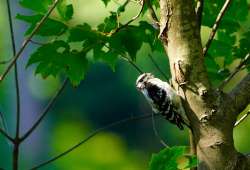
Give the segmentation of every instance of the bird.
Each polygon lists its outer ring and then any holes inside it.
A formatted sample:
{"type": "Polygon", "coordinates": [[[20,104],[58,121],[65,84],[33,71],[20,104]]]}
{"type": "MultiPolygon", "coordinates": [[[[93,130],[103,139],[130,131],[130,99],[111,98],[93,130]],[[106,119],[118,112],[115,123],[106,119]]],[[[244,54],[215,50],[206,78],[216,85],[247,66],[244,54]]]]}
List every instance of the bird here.
{"type": "Polygon", "coordinates": [[[136,88],[143,94],[150,105],[151,105],[153,112],[161,114],[167,120],[171,123],[176,125],[180,130],[181,130],[185,129],[183,125],[189,125],[184,120],[183,116],[185,115],[185,111],[182,105],[182,103],[181,98],[173,88],[166,82],[161,80],[161,79],[154,77],[154,75],[150,73],[144,73],[140,75],[139,76],[136,81],[136,88]]]}

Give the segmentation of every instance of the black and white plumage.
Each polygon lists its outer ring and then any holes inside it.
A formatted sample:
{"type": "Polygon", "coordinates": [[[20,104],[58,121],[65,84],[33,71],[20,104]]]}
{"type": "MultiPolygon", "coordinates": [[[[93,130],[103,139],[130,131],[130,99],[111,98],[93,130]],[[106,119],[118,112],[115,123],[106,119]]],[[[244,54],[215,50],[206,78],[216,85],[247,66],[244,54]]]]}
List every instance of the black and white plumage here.
{"type": "Polygon", "coordinates": [[[139,76],[136,82],[136,86],[138,90],[142,92],[152,107],[152,109],[155,113],[159,113],[164,116],[167,120],[176,125],[179,129],[183,129],[183,125],[186,124],[182,116],[183,115],[185,114],[180,97],[176,92],[168,83],[156,78],[150,73],[144,73],[139,76]]]}

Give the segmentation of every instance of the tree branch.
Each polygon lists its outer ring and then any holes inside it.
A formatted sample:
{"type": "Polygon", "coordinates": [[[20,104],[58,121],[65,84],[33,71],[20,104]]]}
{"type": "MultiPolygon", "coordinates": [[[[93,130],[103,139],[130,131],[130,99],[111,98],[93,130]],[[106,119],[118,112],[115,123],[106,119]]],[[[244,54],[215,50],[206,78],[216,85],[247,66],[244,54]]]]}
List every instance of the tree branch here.
{"type": "Polygon", "coordinates": [[[221,21],[231,2],[233,0],[226,0],[217,17],[215,22],[213,26],[208,40],[204,48],[203,49],[203,53],[204,57],[206,55],[209,48],[213,40],[215,35],[220,23],[221,23],[221,21]]]}
{"type": "Polygon", "coordinates": [[[145,0],[146,5],[148,6],[149,16],[150,20],[152,20],[154,28],[160,29],[158,28],[160,28],[159,21],[155,12],[153,8],[150,0],[145,0]]]}
{"type": "Polygon", "coordinates": [[[219,87],[219,89],[223,89],[226,84],[241,70],[242,70],[243,66],[247,64],[245,63],[249,62],[247,61],[250,60],[250,53],[248,53],[245,57],[239,64],[235,69],[229,76],[230,77],[228,77],[223,81],[219,87]]]}
{"type": "Polygon", "coordinates": [[[204,0],[198,0],[197,3],[196,9],[197,21],[199,28],[201,28],[202,20],[202,15],[204,3],[204,0]]]}
{"type": "MultiPolygon", "coordinates": [[[[139,116],[126,118],[109,124],[100,128],[99,128],[94,131],[88,136],[77,144],[68,149],[60,154],[59,154],[56,156],[30,169],[31,170],[35,170],[45,166],[51,163],[68,154],[79,147],[83,144],[85,143],[98,134],[103,131],[111,128],[116,126],[131,122],[132,121],[136,121],[138,120],[150,118],[153,115],[151,114],[144,114],[139,116]]],[[[161,115],[159,114],[153,114],[156,116],[161,115]]]]}
{"type": "Polygon", "coordinates": [[[0,130],[0,134],[1,134],[7,139],[13,143],[14,141],[14,139],[7,134],[1,127],[0,130]]]}
{"type": "Polygon", "coordinates": [[[7,59],[9,60],[0,61],[0,65],[3,65],[8,63],[12,60],[11,59],[7,59]]]}
{"type": "Polygon", "coordinates": [[[4,79],[11,69],[15,64],[17,60],[21,55],[24,50],[32,38],[42,26],[50,15],[56,6],[59,2],[59,0],[54,0],[54,2],[49,10],[44,16],[41,20],[42,21],[39,21],[34,29],[31,33],[27,38],[27,39],[24,40],[20,49],[17,53],[13,58],[9,65],[8,65],[6,70],[4,72],[0,77],[0,82],[4,79]]]}
{"type": "Polygon", "coordinates": [[[250,74],[248,74],[229,94],[234,101],[235,101],[236,115],[240,114],[250,102],[250,74]]]}
{"type": "Polygon", "coordinates": [[[248,110],[248,112],[239,119],[234,125],[235,128],[237,126],[244,121],[248,116],[250,114],[250,110],[248,110]]]}
{"type": "MultiPolygon", "coordinates": [[[[20,94],[18,76],[18,69],[16,61],[14,64],[14,77],[15,81],[16,99],[16,134],[13,142],[14,146],[13,153],[13,170],[18,170],[19,162],[19,148],[20,144],[19,140],[20,126],[20,94]]],[[[16,56],[16,49],[14,33],[13,25],[12,20],[11,9],[9,0],[7,0],[7,8],[8,12],[9,26],[10,30],[11,40],[13,55],[16,56]]]]}
{"type": "Polygon", "coordinates": [[[68,79],[65,79],[62,85],[51,100],[50,101],[41,114],[39,118],[34,124],[20,139],[21,142],[25,140],[32,133],[42,121],[45,117],[57,99],[64,89],[68,81],[68,79]]]}

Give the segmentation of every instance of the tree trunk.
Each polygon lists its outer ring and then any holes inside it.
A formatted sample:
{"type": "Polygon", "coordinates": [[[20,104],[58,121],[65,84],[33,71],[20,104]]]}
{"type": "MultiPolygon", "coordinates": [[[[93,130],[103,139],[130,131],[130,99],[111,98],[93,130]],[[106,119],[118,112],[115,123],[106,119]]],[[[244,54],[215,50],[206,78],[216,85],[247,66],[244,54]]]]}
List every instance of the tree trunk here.
{"type": "Polygon", "coordinates": [[[248,75],[230,94],[226,94],[221,91],[212,88],[208,79],[207,72],[204,63],[204,57],[202,51],[202,47],[199,27],[194,7],[194,0],[160,0],[161,15],[160,24],[160,35],[165,49],[168,55],[173,81],[175,88],[179,90],[183,97],[188,118],[192,128],[197,151],[197,155],[199,160],[199,169],[206,170],[241,170],[250,169],[250,160],[242,154],[237,152],[234,146],[233,133],[234,124],[238,115],[250,102],[250,76],[248,75]],[[182,84],[181,88],[176,87],[182,84]]]}

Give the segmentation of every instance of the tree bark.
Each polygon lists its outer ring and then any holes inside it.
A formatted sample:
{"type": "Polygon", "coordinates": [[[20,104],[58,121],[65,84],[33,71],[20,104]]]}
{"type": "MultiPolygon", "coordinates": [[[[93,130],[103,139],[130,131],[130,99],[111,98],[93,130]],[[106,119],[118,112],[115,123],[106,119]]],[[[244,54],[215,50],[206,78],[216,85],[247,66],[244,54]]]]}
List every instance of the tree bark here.
{"type": "Polygon", "coordinates": [[[185,103],[185,107],[187,111],[187,116],[190,121],[191,126],[193,130],[194,139],[196,144],[197,154],[199,160],[199,164],[198,168],[204,170],[245,170],[250,168],[249,158],[236,151],[233,140],[233,129],[238,113],[249,103],[249,99],[243,102],[244,99],[249,98],[250,82],[250,76],[241,82],[240,88],[248,89],[248,93],[244,95],[241,90],[234,89],[230,94],[225,94],[218,90],[212,88],[208,79],[207,72],[204,63],[204,57],[202,51],[201,37],[194,6],[194,0],[160,0],[161,15],[160,22],[160,35],[165,49],[168,55],[170,66],[175,88],[180,90],[185,103]],[[237,103],[234,97],[236,97],[238,101],[237,103]],[[177,87],[182,84],[181,88],[177,87]]]}

